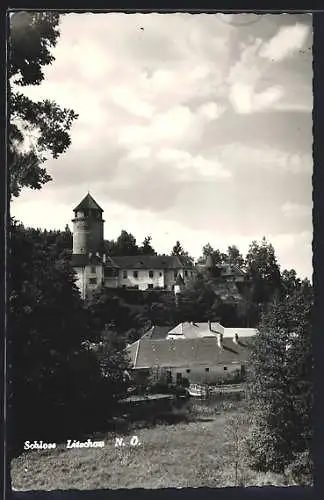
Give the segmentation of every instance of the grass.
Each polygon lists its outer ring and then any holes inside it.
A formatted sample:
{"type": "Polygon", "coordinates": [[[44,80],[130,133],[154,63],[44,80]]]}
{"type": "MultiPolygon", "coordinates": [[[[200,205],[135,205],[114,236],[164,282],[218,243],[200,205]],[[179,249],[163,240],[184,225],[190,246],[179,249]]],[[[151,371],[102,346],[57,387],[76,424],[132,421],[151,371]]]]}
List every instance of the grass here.
{"type": "Polygon", "coordinates": [[[233,447],[233,437],[231,431],[234,422],[239,422],[239,432],[243,435],[248,427],[244,420],[244,413],[238,402],[234,402],[222,408],[195,407],[189,416],[189,420],[170,425],[162,424],[145,427],[138,426],[124,435],[126,445],[122,447],[115,447],[116,434],[112,432],[92,439],[105,439],[105,447],[100,449],[66,449],[64,445],[58,445],[54,451],[28,451],[14,459],[11,464],[12,483],[14,490],[37,490],[78,489],[82,490],[131,488],[206,487],[225,487],[240,484],[246,486],[282,485],[286,484],[284,476],[272,474],[263,474],[254,472],[241,462],[235,475],[235,458],[238,452],[233,447]],[[129,440],[133,435],[137,436],[140,442],[138,446],[129,446],[129,440]]]}

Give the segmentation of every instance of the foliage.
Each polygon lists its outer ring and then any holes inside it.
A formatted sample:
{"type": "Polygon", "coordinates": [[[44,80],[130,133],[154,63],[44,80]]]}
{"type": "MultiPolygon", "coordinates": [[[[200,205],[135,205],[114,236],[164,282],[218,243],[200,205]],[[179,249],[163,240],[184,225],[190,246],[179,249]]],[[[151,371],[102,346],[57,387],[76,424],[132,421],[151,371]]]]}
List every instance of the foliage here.
{"type": "Polygon", "coordinates": [[[207,257],[211,256],[214,265],[221,264],[227,262],[228,258],[229,257],[225,254],[219,251],[218,249],[216,250],[209,244],[211,243],[208,243],[203,247],[202,252],[202,256],[198,259],[197,263],[200,264],[205,264],[206,262],[207,257]]]}
{"type": "Polygon", "coordinates": [[[93,295],[86,301],[85,306],[87,313],[87,319],[91,333],[92,341],[99,341],[106,324],[113,323],[116,331],[121,338],[130,342],[137,340],[147,330],[147,318],[141,314],[135,311],[111,290],[103,288],[95,291],[93,295]]]}
{"type": "Polygon", "coordinates": [[[227,254],[227,263],[237,266],[239,269],[243,269],[245,264],[245,261],[241,253],[237,247],[238,246],[232,245],[228,247],[227,254]]]}
{"type": "Polygon", "coordinates": [[[71,142],[69,134],[73,121],[78,117],[71,109],[61,109],[56,103],[46,99],[36,103],[17,90],[18,86],[39,85],[44,79],[43,67],[52,64],[54,57],[51,53],[57,42],[59,35],[59,26],[60,14],[50,12],[16,12],[11,18],[9,46],[9,59],[8,68],[10,87],[8,95],[10,112],[8,159],[11,196],[18,196],[23,187],[39,189],[52,178],[42,165],[49,156],[56,158],[67,150],[71,142]]]}
{"type": "Polygon", "coordinates": [[[99,375],[94,358],[82,350],[82,342],[88,335],[82,303],[75,282],[74,274],[67,260],[58,252],[49,249],[43,233],[39,230],[27,229],[21,224],[11,220],[10,237],[11,254],[10,259],[11,276],[8,300],[9,326],[11,337],[11,346],[13,391],[11,395],[11,402],[16,439],[43,432],[49,434],[60,427],[51,424],[54,420],[65,422],[64,426],[71,424],[71,415],[78,411],[87,394],[91,394],[92,387],[99,375]]]}
{"type": "Polygon", "coordinates": [[[143,241],[142,245],[139,249],[140,253],[144,255],[156,255],[156,253],[154,249],[151,244],[151,240],[152,240],[151,236],[146,236],[143,241]]]}
{"type": "Polygon", "coordinates": [[[112,251],[113,251],[112,255],[121,255],[119,256],[126,255],[124,256],[133,255],[138,255],[139,253],[138,246],[137,246],[135,237],[130,233],[124,230],[122,230],[120,235],[118,237],[112,251]]]}
{"type": "Polygon", "coordinates": [[[253,298],[253,303],[268,303],[272,301],[281,287],[281,279],[279,267],[272,244],[263,238],[260,244],[255,241],[252,242],[246,257],[246,269],[248,277],[252,280],[253,298]]]}
{"type": "Polygon", "coordinates": [[[260,334],[256,338],[251,358],[250,369],[249,392],[253,424],[251,428],[248,441],[251,465],[257,470],[264,471],[282,472],[296,460],[296,455],[307,452],[311,449],[312,431],[313,386],[312,375],[313,363],[311,341],[311,319],[312,297],[308,289],[301,288],[279,303],[273,303],[269,311],[265,314],[259,327],[260,334]]]}
{"type": "Polygon", "coordinates": [[[128,378],[126,378],[126,372],[129,367],[129,362],[125,350],[126,345],[124,340],[118,333],[112,321],[109,325],[105,325],[105,327],[101,334],[100,341],[95,348],[95,352],[98,359],[100,368],[104,381],[104,385],[106,398],[110,400],[110,405],[115,399],[115,401],[126,393],[128,382],[128,378]]]}
{"type": "Polygon", "coordinates": [[[171,255],[179,257],[181,261],[182,262],[187,265],[192,265],[194,261],[194,259],[189,255],[187,251],[184,250],[180,242],[178,241],[177,241],[172,250],[171,255]]]}

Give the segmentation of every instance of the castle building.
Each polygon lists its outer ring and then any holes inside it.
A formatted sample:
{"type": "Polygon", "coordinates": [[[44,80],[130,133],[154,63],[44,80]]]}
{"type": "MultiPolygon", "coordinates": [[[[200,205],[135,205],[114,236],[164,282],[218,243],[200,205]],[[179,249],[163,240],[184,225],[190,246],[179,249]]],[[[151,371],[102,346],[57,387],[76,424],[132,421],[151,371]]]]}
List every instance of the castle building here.
{"type": "Polygon", "coordinates": [[[193,276],[193,267],[183,262],[176,256],[161,256],[147,255],[125,256],[109,256],[104,249],[104,229],[103,210],[89,193],[74,209],[73,228],[73,242],[72,265],[77,276],[77,284],[84,299],[98,287],[136,289],[144,291],[150,289],[173,290],[176,295],[180,290],[193,276]]]}

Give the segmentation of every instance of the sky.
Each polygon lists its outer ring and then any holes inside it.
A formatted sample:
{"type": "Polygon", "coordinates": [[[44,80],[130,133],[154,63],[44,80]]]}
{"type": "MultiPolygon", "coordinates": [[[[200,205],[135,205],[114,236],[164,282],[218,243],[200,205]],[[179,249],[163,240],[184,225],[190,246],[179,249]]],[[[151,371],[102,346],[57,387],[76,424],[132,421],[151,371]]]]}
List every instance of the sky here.
{"type": "Polygon", "coordinates": [[[281,268],[295,268],[300,277],[312,277],[312,17],[308,14],[255,15],[251,14],[172,14],[72,13],[62,16],[59,41],[53,52],[56,61],[45,70],[45,79],[41,86],[25,88],[24,93],[34,100],[49,99],[80,114],[71,131],[72,143],[68,151],[55,160],[48,160],[45,167],[54,179],[38,191],[26,189],[12,204],[10,213],[28,226],[62,230],[67,223],[72,228],[73,209],[89,191],[104,210],[105,239],[116,239],[123,228],[133,234],[140,244],[146,235],[151,235],[154,248],[159,252],[170,252],[177,239],[194,258],[199,257],[206,242],[223,251],[235,243],[245,256],[252,239],[260,241],[264,235],[273,245],[281,268]]]}

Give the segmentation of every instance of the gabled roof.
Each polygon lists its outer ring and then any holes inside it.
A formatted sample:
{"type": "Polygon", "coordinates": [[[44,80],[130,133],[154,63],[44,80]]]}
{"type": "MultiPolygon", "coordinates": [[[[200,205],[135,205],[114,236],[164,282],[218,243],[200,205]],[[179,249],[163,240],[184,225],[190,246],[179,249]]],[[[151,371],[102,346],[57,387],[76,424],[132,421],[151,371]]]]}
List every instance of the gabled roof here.
{"type": "Polygon", "coordinates": [[[187,267],[177,256],[160,256],[142,255],[137,256],[112,256],[111,259],[119,268],[124,269],[179,269],[187,267]]]}
{"type": "Polygon", "coordinates": [[[241,363],[245,361],[249,358],[251,343],[251,339],[244,339],[236,345],[232,339],[223,339],[223,347],[220,348],[216,337],[207,337],[200,339],[166,340],[152,340],[142,339],[131,345],[127,350],[130,359],[134,369],[150,368],[157,366],[162,368],[181,367],[205,365],[213,366],[221,364],[241,363]]]}
{"type": "Polygon", "coordinates": [[[103,212],[103,210],[89,193],[88,193],[79,204],[75,207],[73,211],[85,210],[89,210],[89,209],[93,210],[97,210],[101,212],[103,212]]]}
{"type": "Polygon", "coordinates": [[[175,284],[181,286],[185,284],[183,279],[181,275],[179,273],[176,279],[175,284]]]}

